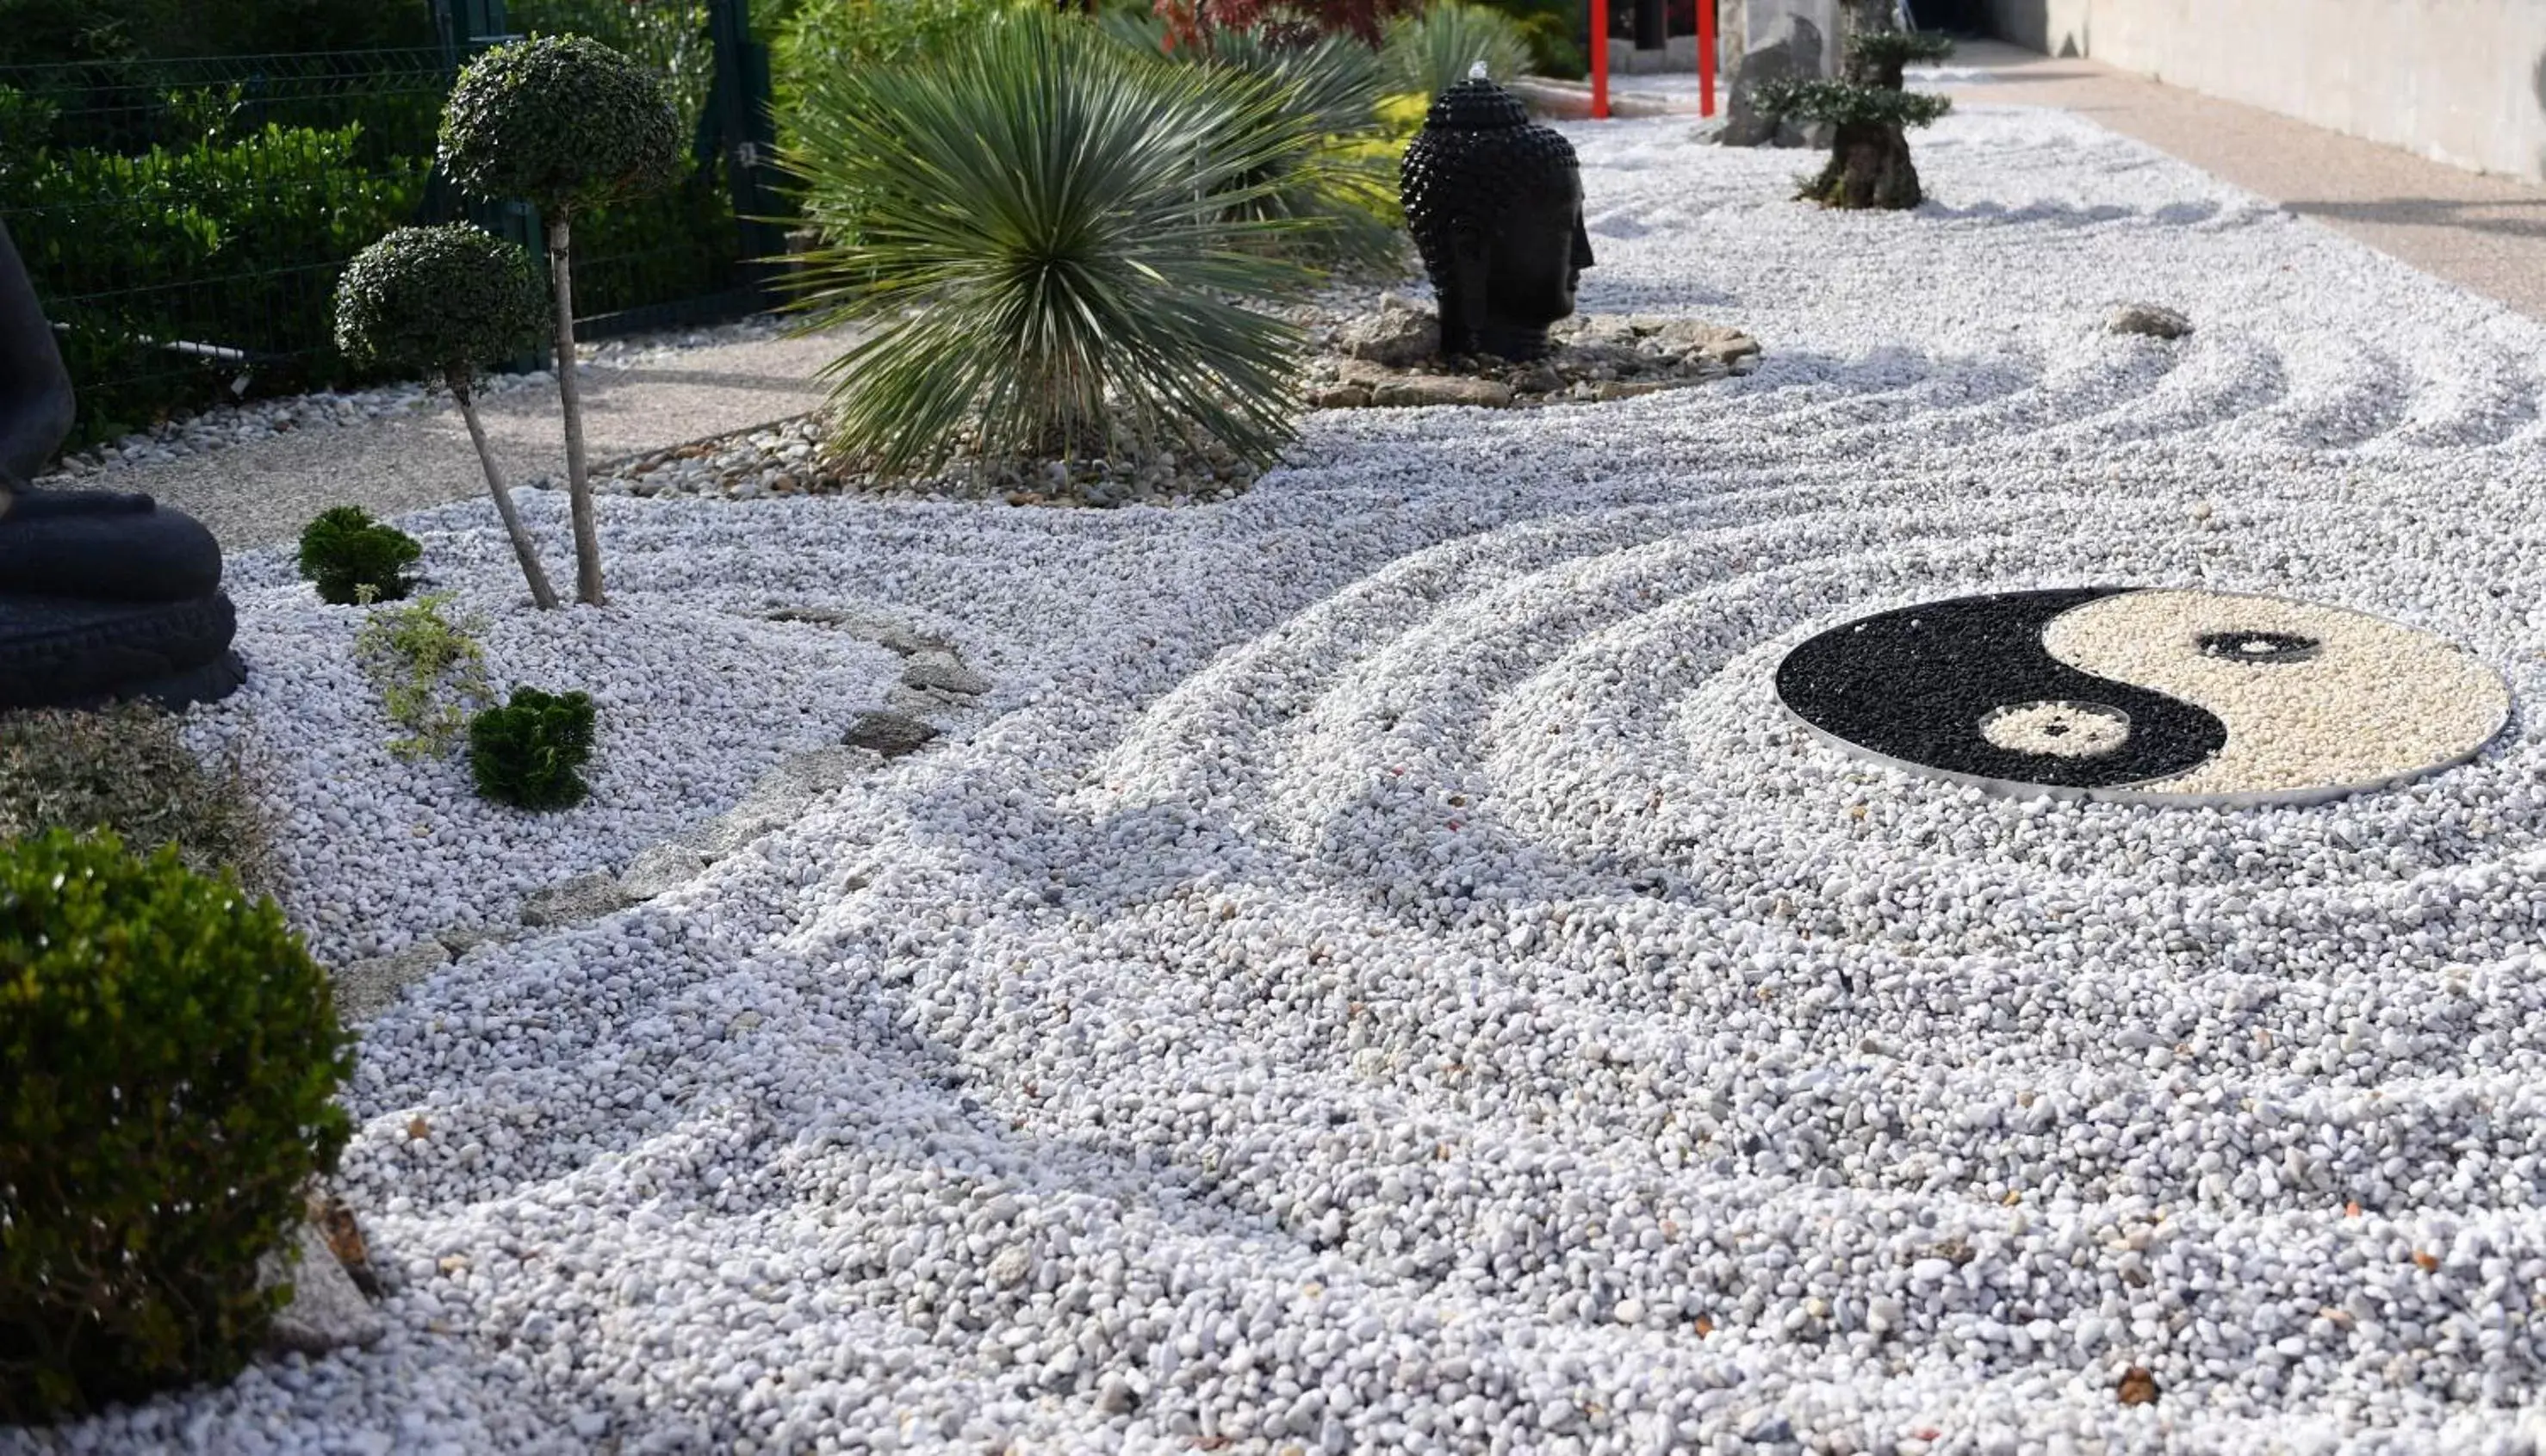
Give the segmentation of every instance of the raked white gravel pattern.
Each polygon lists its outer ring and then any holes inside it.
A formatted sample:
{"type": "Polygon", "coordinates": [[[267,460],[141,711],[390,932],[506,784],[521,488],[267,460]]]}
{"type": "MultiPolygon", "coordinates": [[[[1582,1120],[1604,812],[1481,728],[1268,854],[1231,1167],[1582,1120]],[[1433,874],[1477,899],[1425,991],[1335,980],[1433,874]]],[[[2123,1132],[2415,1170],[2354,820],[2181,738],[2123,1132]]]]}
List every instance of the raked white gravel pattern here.
{"type": "Polygon", "coordinates": [[[2251,591],[2360,608],[2463,643],[2537,700],[2544,331],[2072,118],[1972,109],[1917,139],[1934,203],[1912,216],[1825,215],[1786,202],[1799,155],[1690,149],[1685,121],[1575,126],[1596,248],[1586,309],[1691,312],[1764,340],[1756,376],[1599,408],[1321,415],[1297,463],[1225,508],[1098,513],[852,501],[603,503],[625,602],[827,592],[952,624],[1000,690],[982,729],[883,769],[661,901],[453,967],[371,1025],[342,1183],[400,1286],[383,1346],[77,1426],[63,1447],[226,1451],[1667,1452],[2535,1451],[2546,1359],[2546,992],[2532,960],[2546,904],[2546,746],[2524,714],[2477,762],[2393,792],[2311,809],[2170,811],[2001,800],[1871,768],[1810,741],[1776,713],[1768,674],[1786,647],[1836,621],[1918,600],[2089,580],[2251,591]],[[2105,308],[2133,297],[2183,307],[2200,331],[2178,345],[2102,333],[2105,308]],[[2138,1365],[2159,1399],[2125,1408],[2115,1386],[2138,1365]]]}

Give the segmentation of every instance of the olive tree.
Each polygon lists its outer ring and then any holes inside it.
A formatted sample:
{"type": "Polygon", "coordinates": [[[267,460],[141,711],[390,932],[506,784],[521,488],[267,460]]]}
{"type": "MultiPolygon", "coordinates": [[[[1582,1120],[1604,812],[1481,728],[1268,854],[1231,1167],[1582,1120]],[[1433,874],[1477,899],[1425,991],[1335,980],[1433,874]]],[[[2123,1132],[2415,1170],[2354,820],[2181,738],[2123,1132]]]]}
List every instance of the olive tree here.
{"type": "Polygon", "coordinates": [[[537,604],[543,610],[558,605],[533,541],[523,525],[474,406],[475,387],[485,364],[520,353],[539,339],[550,311],[534,262],[526,250],[468,225],[398,228],[356,256],[339,280],[335,299],[335,344],[351,361],[425,374],[445,384],[459,403],[496,507],[537,604]]]}
{"type": "Polygon", "coordinates": [[[542,210],[553,302],[553,335],[564,428],[570,508],[577,560],[577,597],[598,606],[604,595],[585,452],[575,359],[570,263],[571,222],[579,209],[662,189],[678,176],[681,154],[681,122],[659,78],[625,55],[586,37],[542,38],[496,47],[473,60],[460,75],[443,115],[438,151],[439,167],[463,190],[486,200],[527,200],[542,210]]]}

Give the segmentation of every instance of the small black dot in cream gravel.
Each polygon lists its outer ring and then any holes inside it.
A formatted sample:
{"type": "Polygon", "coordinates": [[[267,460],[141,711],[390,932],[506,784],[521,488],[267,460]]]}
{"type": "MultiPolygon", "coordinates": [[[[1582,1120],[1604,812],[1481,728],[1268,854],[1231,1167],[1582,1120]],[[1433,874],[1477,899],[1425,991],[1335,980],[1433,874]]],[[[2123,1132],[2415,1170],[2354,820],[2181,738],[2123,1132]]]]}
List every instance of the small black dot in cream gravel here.
{"type": "Polygon", "coordinates": [[[2260,664],[2273,664],[2305,661],[2317,656],[2324,646],[2319,639],[2296,634],[2267,631],[2225,631],[2204,633],[2197,640],[2200,651],[2206,656],[2225,660],[2260,664]]]}

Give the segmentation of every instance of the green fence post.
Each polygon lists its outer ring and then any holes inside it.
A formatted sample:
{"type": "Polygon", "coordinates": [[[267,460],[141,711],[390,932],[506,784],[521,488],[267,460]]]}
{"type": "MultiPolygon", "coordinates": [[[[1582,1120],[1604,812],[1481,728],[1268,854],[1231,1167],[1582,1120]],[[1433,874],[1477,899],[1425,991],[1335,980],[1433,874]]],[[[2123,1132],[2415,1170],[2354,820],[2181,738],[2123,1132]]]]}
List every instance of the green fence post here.
{"type": "MultiPolygon", "coordinates": [[[[427,211],[436,221],[462,215],[481,229],[525,248],[539,267],[545,269],[545,236],[536,206],[520,200],[489,202],[478,199],[462,199],[437,169],[428,180],[427,211]]],[[[447,66],[453,75],[480,52],[517,38],[509,32],[504,0],[431,0],[447,66]]],[[[526,372],[548,366],[551,351],[544,343],[505,363],[508,370],[526,372]]]]}
{"type": "Polygon", "coordinates": [[[775,130],[770,109],[772,88],[768,46],[752,39],[747,0],[711,0],[711,28],[717,62],[715,92],[710,109],[717,121],[719,150],[724,163],[738,233],[737,281],[765,305],[774,302],[775,260],[784,248],[783,230],[771,220],[778,203],[768,176],[774,161],[775,130]]]}

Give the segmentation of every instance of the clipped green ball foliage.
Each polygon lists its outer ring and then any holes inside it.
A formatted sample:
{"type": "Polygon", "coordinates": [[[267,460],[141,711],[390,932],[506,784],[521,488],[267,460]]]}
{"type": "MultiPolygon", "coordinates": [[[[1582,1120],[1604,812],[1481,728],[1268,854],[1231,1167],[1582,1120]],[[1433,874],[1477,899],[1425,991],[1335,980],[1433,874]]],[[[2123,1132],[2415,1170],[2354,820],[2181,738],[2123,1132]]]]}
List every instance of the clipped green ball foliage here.
{"type": "Polygon", "coordinates": [[[303,528],[297,560],[301,576],[312,583],[323,601],[336,605],[352,605],[367,601],[402,600],[418,582],[407,570],[421,557],[421,544],[412,536],[376,521],[362,508],[347,506],[328,509],[303,528]]]}
{"type": "Polygon", "coordinates": [[[350,1131],[333,1094],[352,1071],[351,1042],[338,1025],[330,983],[271,900],[249,900],[227,874],[212,879],[184,868],[173,848],[139,860],[110,835],[87,839],[56,831],[0,847],[0,1424],[42,1421],[192,1381],[226,1379],[248,1360],[288,1289],[259,1289],[259,1256],[283,1248],[302,1212],[305,1184],[332,1169],[350,1131]]]}
{"type": "Polygon", "coordinates": [[[478,794],[490,800],[528,810],[547,811],[571,807],[583,801],[589,790],[579,771],[589,759],[594,741],[595,707],[589,695],[579,690],[556,694],[523,687],[515,690],[507,704],[477,712],[468,724],[470,766],[478,794]]]}
{"type": "Polygon", "coordinates": [[[541,276],[530,254],[520,246],[465,224],[397,228],[358,254],[340,277],[335,296],[334,336],[337,349],[353,362],[440,377],[455,371],[465,376],[536,346],[550,326],[549,303],[541,276]]]}
{"type": "Polygon", "coordinates": [[[439,139],[438,165],[462,190],[488,200],[525,199],[552,213],[655,191],[677,179],[682,159],[681,123],[669,96],[654,73],[618,51],[582,36],[529,40],[489,49],[463,70],[446,105],[439,139]]]}

